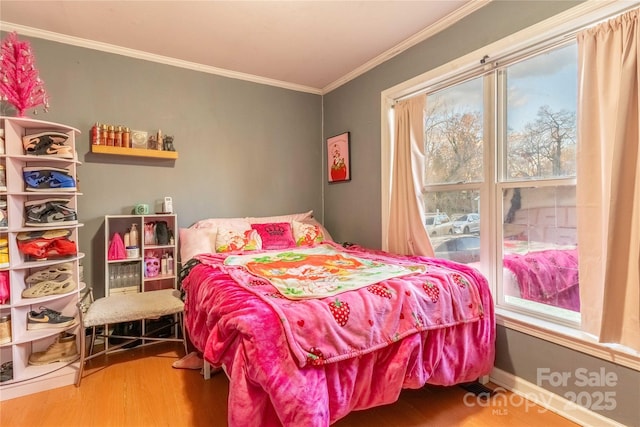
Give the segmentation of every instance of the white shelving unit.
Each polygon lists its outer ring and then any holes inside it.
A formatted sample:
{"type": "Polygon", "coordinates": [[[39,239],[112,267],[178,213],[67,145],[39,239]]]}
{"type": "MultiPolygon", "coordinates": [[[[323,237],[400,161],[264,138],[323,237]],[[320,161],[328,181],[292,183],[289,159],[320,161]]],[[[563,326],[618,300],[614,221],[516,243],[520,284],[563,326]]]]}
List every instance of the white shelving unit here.
{"type": "Polygon", "coordinates": [[[177,272],[176,268],[177,244],[177,214],[150,214],[146,215],[105,215],[105,253],[107,257],[105,264],[105,296],[117,293],[146,292],[160,289],[177,288],[177,272]],[[108,259],[109,247],[113,238],[117,232],[124,241],[124,234],[131,230],[134,223],[138,231],[139,256],[135,257],[113,260],[108,259]],[[145,259],[153,254],[159,259],[170,254],[173,260],[173,272],[162,274],[151,277],[145,276],[145,259]],[[173,240],[166,242],[145,243],[145,224],[154,224],[160,222],[165,222],[173,240]]]}
{"type": "MultiPolygon", "coordinates": [[[[8,272],[10,284],[10,299],[0,307],[0,316],[11,315],[11,341],[0,345],[0,363],[13,362],[13,378],[0,383],[0,401],[74,383],[78,370],[77,359],[70,362],[57,362],[37,366],[28,364],[29,356],[34,352],[45,351],[65,329],[60,328],[27,330],[27,316],[30,310],[39,311],[42,306],[58,311],[67,316],[77,316],[77,301],[84,286],[79,277],[79,260],[85,256],[78,250],[77,255],[58,259],[30,260],[19,251],[16,238],[19,233],[39,230],[68,229],[71,233],[69,239],[78,244],[78,231],[82,224],[78,223],[69,224],[59,223],[51,226],[29,227],[24,223],[24,204],[28,201],[41,200],[54,197],[66,199],[70,208],[77,209],[77,199],[81,194],[77,191],[26,191],[23,176],[23,167],[53,167],[67,170],[77,183],[77,168],[80,164],[75,153],[75,140],[80,131],[69,126],[26,118],[0,117],[0,127],[4,128],[5,142],[5,154],[0,155],[0,162],[5,168],[7,191],[0,191],[0,198],[7,200],[8,227],[0,230],[0,237],[8,239],[9,265],[0,269],[8,272]],[[22,291],[26,288],[25,279],[31,274],[44,268],[66,262],[71,262],[73,266],[73,277],[78,287],[70,293],[33,298],[22,298],[22,291]],[[46,156],[25,155],[22,143],[22,136],[45,131],[63,132],[69,136],[67,141],[73,147],[74,159],[68,159],[46,156]]],[[[80,326],[76,323],[65,330],[69,333],[75,334],[79,345],[80,326]]]]}
{"type": "MultiPolygon", "coordinates": [[[[105,296],[121,293],[126,294],[142,292],[150,292],[163,289],[176,289],[178,281],[177,260],[177,214],[160,214],[142,215],[105,215],[105,296]],[[125,241],[124,235],[131,230],[134,223],[138,231],[138,238],[139,252],[137,256],[120,259],[109,259],[109,247],[116,233],[125,241]],[[154,255],[160,262],[164,255],[166,261],[171,254],[173,262],[173,270],[152,276],[146,275],[145,260],[154,255]],[[145,225],[160,223],[166,223],[168,232],[167,241],[152,241],[145,242],[145,225]]],[[[122,325],[127,335],[143,335],[157,328],[162,319],[147,319],[143,321],[131,322],[122,325]]],[[[105,325],[109,332],[118,335],[123,329],[118,330],[116,325],[105,325]]],[[[140,344],[152,344],[158,342],[141,339],[140,344]]],[[[108,349],[111,337],[103,342],[108,349]]],[[[172,334],[176,336],[181,332],[174,328],[172,334]]]]}

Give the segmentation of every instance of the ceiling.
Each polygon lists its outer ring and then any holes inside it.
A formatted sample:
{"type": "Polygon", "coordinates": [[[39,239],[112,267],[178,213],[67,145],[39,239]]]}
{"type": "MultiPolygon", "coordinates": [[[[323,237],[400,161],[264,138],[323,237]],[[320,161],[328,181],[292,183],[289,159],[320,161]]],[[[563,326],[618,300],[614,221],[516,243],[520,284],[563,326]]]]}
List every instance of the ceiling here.
{"type": "Polygon", "coordinates": [[[0,0],[0,30],[15,31],[22,35],[37,37],[200,70],[314,93],[325,93],[421,41],[486,4],[489,0],[357,1],[267,1],[62,1],[0,0]]]}

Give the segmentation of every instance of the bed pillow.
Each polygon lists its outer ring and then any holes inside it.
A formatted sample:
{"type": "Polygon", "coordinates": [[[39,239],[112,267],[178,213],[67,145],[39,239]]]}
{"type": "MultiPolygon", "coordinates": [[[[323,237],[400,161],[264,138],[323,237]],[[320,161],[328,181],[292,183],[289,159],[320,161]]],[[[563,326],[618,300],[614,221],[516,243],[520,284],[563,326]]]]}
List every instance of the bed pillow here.
{"type": "Polygon", "coordinates": [[[297,246],[309,246],[324,241],[324,234],[321,228],[317,224],[309,223],[305,223],[297,221],[292,222],[293,233],[294,239],[297,246]]]}
{"type": "Polygon", "coordinates": [[[216,233],[216,229],[179,228],[180,253],[181,261],[184,263],[193,258],[195,255],[215,252],[216,233]]]}
{"type": "Polygon", "coordinates": [[[290,222],[279,222],[275,223],[255,224],[251,225],[252,229],[256,230],[259,235],[262,242],[262,249],[283,249],[295,247],[296,243],[293,237],[292,228],[290,222]]]}
{"type": "Polygon", "coordinates": [[[276,223],[285,222],[290,223],[295,220],[296,221],[304,221],[310,218],[312,218],[313,212],[311,209],[310,211],[302,213],[291,214],[278,216],[260,217],[250,217],[244,218],[251,224],[257,224],[276,223]]]}
{"type": "Polygon", "coordinates": [[[333,242],[333,240],[330,234],[326,228],[319,222],[313,217],[310,218],[300,222],[302,222],[306,224],[310,224],[316,226],[322,231],[323,237],[323,241],[328,241],[333,242]]]}
{"type": "Polygon", "coordinates": [[[196,222],[191,228],[203,229],[206,228],[226,228],[240,230],[246,230],[250,229],[250,224],[247,219],[243,218],[208,218],[196,222]]]}
{"type": "Polygon", "coordinates": [[[261,249],[262,245],[259,234],[251,228],[244,230],[236,228],[218,227],[215,245],[215,252],[248,251],[261,249]]]}

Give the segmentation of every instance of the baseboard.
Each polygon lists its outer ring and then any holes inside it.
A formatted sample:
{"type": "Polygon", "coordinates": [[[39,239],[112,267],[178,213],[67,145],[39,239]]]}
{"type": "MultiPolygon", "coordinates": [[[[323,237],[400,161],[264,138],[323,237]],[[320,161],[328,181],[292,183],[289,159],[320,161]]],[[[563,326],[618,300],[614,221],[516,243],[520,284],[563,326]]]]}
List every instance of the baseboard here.
{"type": "Polygon", "coordinates": [[[78,372],[78,364],[74,363],[58,370],[42,376],[19,382],[3,385],[0,394],[0,401],[8,400],[48,390],[75,384],[76,379],[78,372]]]}
{"type": "Polygon", "coordinates": [[[540,406],[580,425],[585,426],[614,427],[625,427],[624,425],[588,409],[552,392],[497,368],[493,368],[489,378],[491,382],[524,398],[535,403],[540,406]]]}

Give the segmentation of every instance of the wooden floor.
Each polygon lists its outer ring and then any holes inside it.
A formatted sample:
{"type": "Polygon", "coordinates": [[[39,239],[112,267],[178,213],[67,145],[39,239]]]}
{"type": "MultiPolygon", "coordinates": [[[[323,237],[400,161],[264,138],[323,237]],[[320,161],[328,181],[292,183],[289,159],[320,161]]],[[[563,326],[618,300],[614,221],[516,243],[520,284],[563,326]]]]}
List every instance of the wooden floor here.
{"type": "MultiPolygon", "coordinates": [[[[103,358],[90,361],[80,389],[72,385],[6,401],[0,404],[0,425],[4,427],[16,426],[41,427],[86,427],[111,426],[115,427],[202,426],[220,427],[226,425],[227,410],[228,382],[224,374],[218,374],[206,382],[198,371],[172,369],[171,364],[184,354],[180,344],[169,343],[129,350],[109,357],[109,365],[105,367],[103,358]]],[[[420,390],[405,390],[395,404],[353,413],[333,425],[338,427],[405,426],[462,426],[473,427],[496,426],[531,426],[560,427],[577,425],[540,407],[527,405],[517,396],[509,394],[487,400],[480,400],[459,387],[426,387],[420,390]]]]}

